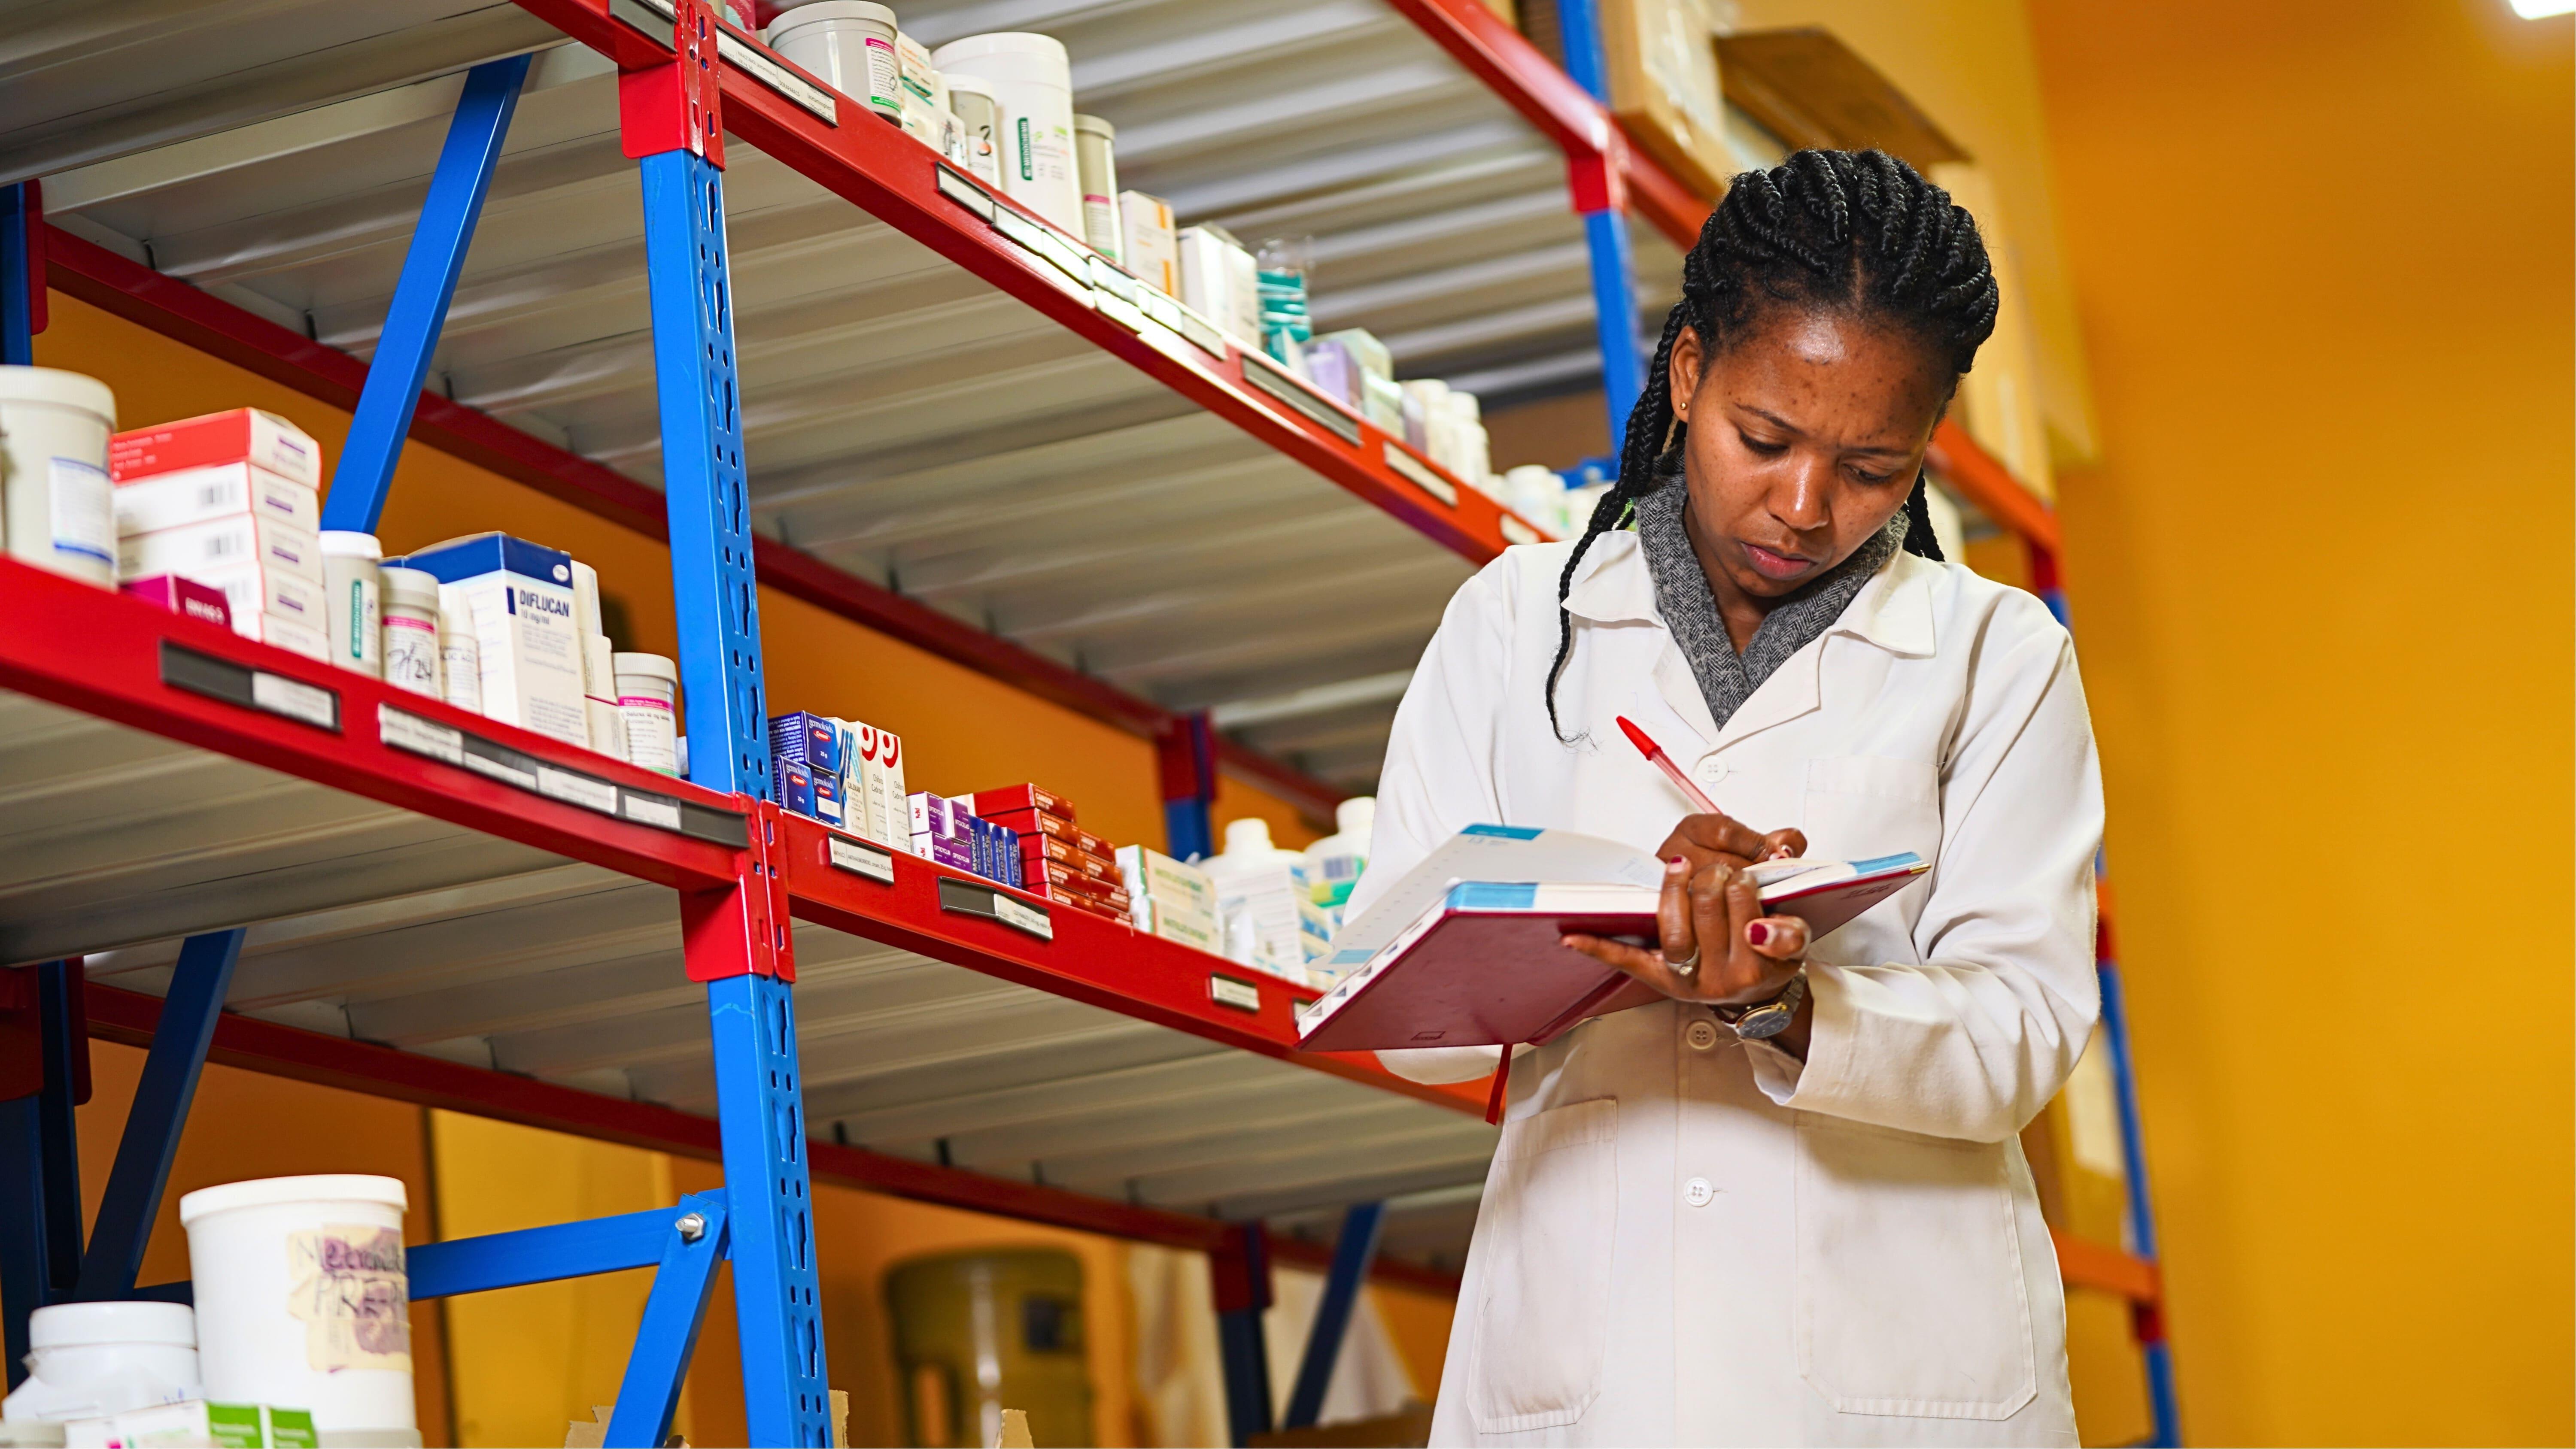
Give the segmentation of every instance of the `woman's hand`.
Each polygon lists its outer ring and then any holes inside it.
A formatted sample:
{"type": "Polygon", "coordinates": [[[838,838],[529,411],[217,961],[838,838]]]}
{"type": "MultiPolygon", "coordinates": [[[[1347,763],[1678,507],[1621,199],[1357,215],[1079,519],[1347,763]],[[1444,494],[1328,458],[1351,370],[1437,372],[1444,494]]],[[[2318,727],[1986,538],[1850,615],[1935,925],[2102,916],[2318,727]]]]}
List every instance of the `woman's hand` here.
{"type": "MultiPolygon", "coordinates": [[[[1658,912],[1660,949],[1651,950],[1589,935],[1568,935],[1563,943],[1625,973],[1643,985],[1675,1000],[1718,1005],[1751,1005],[1777,998],[1802,966],[1809,939],[1807,924],[1796,917],[1764,915],[1744,850],[1760,850],[1763,858],[1794,854],[1805,842],[1796,830],[1757,836],[1723,816],[1694,816],[1675,832],[1674,841],[1690,835],[1706,863],[1694,864],[1692,853],[1667,846],[1665,877],[1658,912]]],[[[1795,1020],[1773,1043],[1803,1058],[1810,1008],[1802,1002],[1795,1020]]]]}

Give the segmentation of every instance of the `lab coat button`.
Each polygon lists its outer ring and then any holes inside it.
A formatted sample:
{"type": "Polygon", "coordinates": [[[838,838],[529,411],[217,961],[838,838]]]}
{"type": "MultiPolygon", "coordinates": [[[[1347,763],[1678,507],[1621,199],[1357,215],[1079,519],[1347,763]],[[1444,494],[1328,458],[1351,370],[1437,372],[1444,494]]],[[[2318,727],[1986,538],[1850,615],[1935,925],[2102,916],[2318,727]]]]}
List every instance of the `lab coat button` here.
{"type": "Polygon", "coordinates": [[[1715,1193],[1713,1185],[1704,1177],[1691,1177],[1684,1186],[1685,1201],[1691,1206],[1696,1207],[1705,1206],[1713,1200],[1715,1193]]]}
{"type": "Polygon", "coordinates": [[[1691,1050],[1704,1052],[1712,1049],[1718,1043],[1719,1035],[1713,1022],[1700,1018],[1689,1023],[1685,1033],[1685,1038],[1691,1050]]]}
{"type": "Polygon", "coordinates": [[[1702,761],[1698,771],[1703,781],[1710,784],[1722,782],[1728,774],[1728,767],[1724,761],[1716,759],[1702,761]]]}

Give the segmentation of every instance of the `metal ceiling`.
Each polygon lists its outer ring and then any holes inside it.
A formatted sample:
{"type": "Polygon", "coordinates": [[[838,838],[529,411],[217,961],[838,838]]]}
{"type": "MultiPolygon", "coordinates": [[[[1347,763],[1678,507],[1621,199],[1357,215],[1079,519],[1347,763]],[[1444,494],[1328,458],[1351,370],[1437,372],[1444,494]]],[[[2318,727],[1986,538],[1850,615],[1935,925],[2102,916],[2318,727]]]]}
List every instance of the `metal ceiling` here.
{"type": "MultiPolygon", "coordinates": [[[[252,921],[227,1006],[253,1017],[712,1117],[714,1091],[704,992],[684,972],[675,892],[17,695],[0,695],[0,963],[86,952],[90,981],[164,995],[182,935],[252,921]]],[[[1317,1212],[1389,1194],[1426,1207],[1395,1214],[1405,1257],[1458,1264],[1467,1234],[1446,1191],[1481,1183],[1494,1132],[1476,1118],[798,921],[796,998],[807,1117],[813,1131],[878,1151],[1155,1207],[1236,1218],[1317,1212]]]]}
{"type": "MultiPolygon", "coordinates": [[[[1409,670],[1468,565],[766,156],[729,145],[728,206],[750,473],[760,528],[832,563],[1175,709],[1223,706],[1247,742],[1342,786],[1372,789],[1395,692],[1365,685],[1409,670]]],[[[432,385],[513,425],[650,483],[659,479],[635,167],[620,154],[612,67],[512,5],[481,0],[129,0],[78,7],[0,0],[0,181],[42,175],[49,219],[126,255],[359,356],[370,354],[467,65],[539,49],[434,366],[432,385]]],[[[1443,376],[1492,398],[1575,384],[1598,373],[1585,252],[1556,149],[1380,0],[924,0],[901,8],[907,30],[928,44],[991,29],[1043,29],[1071,50],[1078,107],[1116,124],[1122,184],[1168,197],[1185,223],[1218,220],[1244,238],[1313,235],[1318,327],[1366,326],[1388,341],[1404,376],[1443,376]]],[[[1642,275],[1677,274],[1641,228],[1642,275]]]]}

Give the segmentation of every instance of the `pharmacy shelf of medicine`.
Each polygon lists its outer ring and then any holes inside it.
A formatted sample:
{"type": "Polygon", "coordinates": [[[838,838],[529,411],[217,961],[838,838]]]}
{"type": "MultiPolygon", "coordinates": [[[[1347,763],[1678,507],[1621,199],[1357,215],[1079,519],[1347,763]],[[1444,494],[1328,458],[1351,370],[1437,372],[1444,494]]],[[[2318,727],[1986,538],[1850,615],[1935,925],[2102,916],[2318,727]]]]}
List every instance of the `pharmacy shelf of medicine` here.
{"type": "MultiPolygon", "coordinates": [[[[1164,1214],[1233,1221],[1480,1181],[1492,1139],[1480,1086],[1430,1088],[1391,1077],[1366,1056],[1296,1054],[1292,1004],[1315,993],[1211,955],[741,799],[715,794],[96,588],[0,558],[0,742],[0,960],[85,957],[89,984],[149,1001],[166,991],[182,937],[249,926],[228,998],[232,1013],[313,1038],[273,1038],[269,1065],[306,1076],[336,1061],[371,1060],[395,1089],[420,1072],[495,1076],[468,1104],[506,1099],[527,1078],[559,1088],[543,1124],[634,1140],[639,1109],[687,1151],[712,1136],[715,1099],[704,1004],[686,966],[679,892],[730,886],[759,835],[790,903],[806,1114],[815,1136],[883,1158],[976,1175],[973,1182],[849,1166],[853,1181],[1097,1229],[1116,1215],[1020,1193],[1034,1186],[1164,1214]],[[996,893],[1017,902],[1008,925],[991,918],[996,893]],[[691,1116],[685,1133],[653,1112],[691,1116]]],[[[147,1006],[129,1001],[102,1021],[131,1035],[147,1006]]]]}
{"type": "MultiPolygon", "coordinates": [[[[1072,242],[941,174],[930,153],[843,99],[824,98],[832,123],[803,107],[816,95],[738,36],[721,75],[755,515],[786,561],[763,576],[951,652],[959,624],[1020,647],[998,661],[1124,722],[1372,679],[1409,665],[1466,569],[1521,534],[1486,497],[1227,342],[1193,327],[1139,326],[1072,242]]],[[[614,64],[657,41],[597,3],[549,0],[514,11],[427,1],[379,8],[292,6],[249,23],[216,5],[98,37],[63,37],[51,92],[0,98],[0,174],[42,176],[52,225],[139,270],[113,285],[82,260],[89,297],[122,285],[119,311],[169,317],[145,292],[211,297],[286,333],[268,369],[306,375],[370,353],[463,62],[538,51],[439,348],[428,397],[588,466],[545,465],[511,443],[512,474],[612,517],[651,515],[599,476],[658,483],[633,182],[617,141],[614,64]]],[[[1378,0],[1325,5],[1048,6],[1046,21],[1074,49],[1079,100],[1119,123],[1130,183],[1168,193],[1182,217],[1315,234],[1322,269],[1316,325],[1371,327],[1406,372],[1475,386],[1590,330],[1586,269],[1559,148],[1378,0]]],[[[1372,725],[1325,717],[1311,736],[1274,723],[1249,733],[1342,789],[1369,782],[1389,697],[1372,725]]],[[[905,11],[934,44],[983,12],[928,0],[905,11]]]]}

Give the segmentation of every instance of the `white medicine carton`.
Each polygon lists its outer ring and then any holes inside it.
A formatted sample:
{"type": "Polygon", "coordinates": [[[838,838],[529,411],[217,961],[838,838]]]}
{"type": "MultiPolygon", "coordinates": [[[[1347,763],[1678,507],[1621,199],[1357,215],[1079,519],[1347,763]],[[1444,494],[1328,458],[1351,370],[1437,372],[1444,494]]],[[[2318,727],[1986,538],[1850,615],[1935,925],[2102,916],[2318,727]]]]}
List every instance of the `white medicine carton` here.
{"type": "Polygon", "coordinates": [[[258,559],[232,565],[195,567],[176,571],[183,577],[224,593],[236,631],[247,637],[260,638],[252,621],[267,615],[314,631],[320,639],[327,626],[323,584],[301,573],[274,567],[258,559]]]}
{"type": "Polygon", "coordinates": [[[318,535],[283,521],[246,513],[120,538],[118,546],[119,577],[131,579],[166,573],[204,581],[209,571],[255,564],[267,570],[308,579],[319,585],[323,579],[318,535]]]}
{"type": "MultiPolygon", "coordinates": [[[[442,603],[452,597],[463,604],[479,649],[482,711],[488,717],[589,749],[592,742],[584,685],[584,634],[577,615],[571,558],[566,553],[511,536],[489,533],[436,544],[393,563],[427,572],[440,579],[442,603]]],[[[451,615],[444,622],[452,630],[461,623],[451,615]]]]}
{"type": "Polygon", "coordinates": [[[115,487],[114,503],[120,539],[244,514],[267,518],[307,532],[319,532],[318,490],[251,463],[236,462],[154,475],[115,487]]]}

